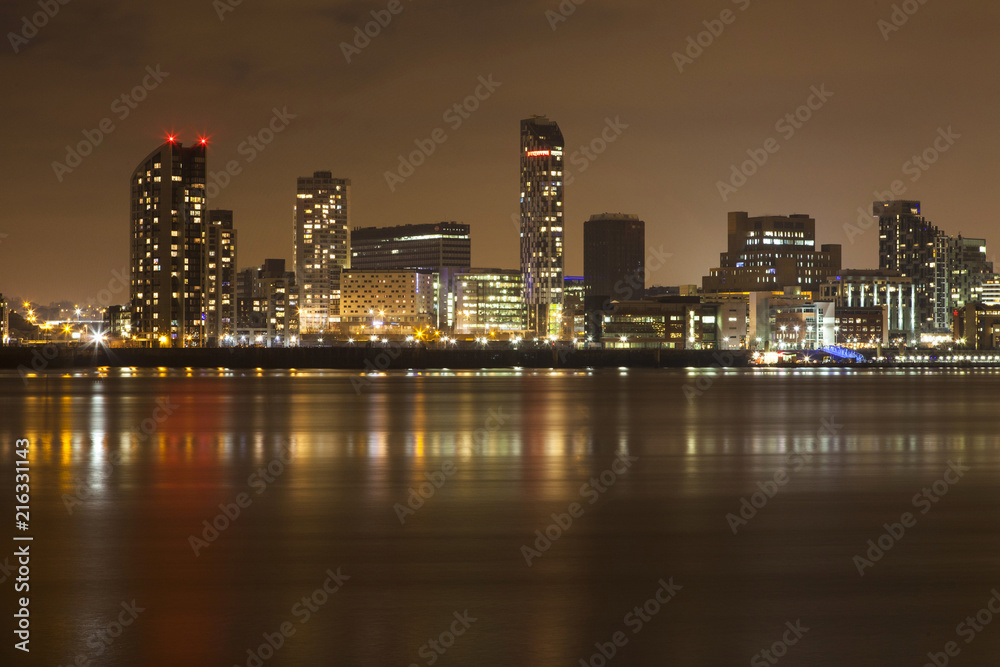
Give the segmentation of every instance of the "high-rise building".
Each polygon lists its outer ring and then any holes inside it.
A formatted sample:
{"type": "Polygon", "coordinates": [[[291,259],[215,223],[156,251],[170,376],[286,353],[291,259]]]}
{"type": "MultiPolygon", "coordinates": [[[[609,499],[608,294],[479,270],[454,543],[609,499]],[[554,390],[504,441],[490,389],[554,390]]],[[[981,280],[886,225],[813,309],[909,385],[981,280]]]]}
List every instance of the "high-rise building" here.
{"type": "Polygon", "coordinates": [[[206,334],[204,257],[207,215],[205,198],[206,140],[187,148],[172,137],[142,160],[132,173],[130,181],[130,303],[132,314],[133,336],[142,344],[150,346],[188,347],[205,345],[206,334]]]}
{"type": "Polygon", "coordinates": [[[982,301],[985,305],[996,306],[1000,305],[1000,275],[994,274],[983,284],[982,301]]]}
{"type": "Polygon", "coordinates": [[[351,268],[357,270],[388,270],[409,269],[434,271],[444,268],[468,268],[471,264],[470,225],[454,222],[406,225],[380,228],[355,228],[351,234],[351,268]]]}
{"type": "Polygon", "coordinates": [[[600,325],[603,319],[602,314],[609,306],[612,301],[639,301],[645,297],[645,278],[644,263],[645,249],[644,222],[634,215],[605,213],[601,215],[594,215],[584,223],[584,277],[586,285],[585,308],[587,315],[587,334],[597,341],[601,338],[600,325]]]}
{"type": "Polygon", "coordinates": [[[939,330],[951,329],[953,312],[964,307],[967,303],[983,301],[983,286],[993,275],[993,263],[987,260],[986,239],[965,238],[961,236],[953,237],[942,234],[936,238],[934,258],[935,281],[934,288],[934,327],[939,330]]]}
{"type": "Polygon", "coordinates": [[[234,228],[233,212],[229,210],[209,210],[205,247],[206,303],[206,335],[210,345],[217,345],[230,340],[236,332],[236,294],[237,234],[234,228]]]}
{"type": "Polygon", "coordinates": [[[778,291],[793,287],[809,291],[815,290],[829,275],[833,275],[841,269],[842,247],[837,244],[823,245],[816,251],[815,220],[807,215],[749,217],[746,212],[730,212],[728,216],[728,251],[720,255],[720,267],[710,269],[710,275],[703,278],[703,292],[711,293],[778,291]]]}
{"type": "Polygon", "coordinates": [[[524,283],[524,299],[527,309],[528,329],[541,336],[560,334],[563,300],[564,256],[564,207],[563,163],[564,141],[558,125],[546,117],[534,116],[521,122],[520,137],[521,154],[520,159],[520,241],[521,267],[524,283]]]}
{"type": "Polygon", "coordinates": [[[311,177],[298,178],[295,212],[295,228],[294,243],[296,280],[300,291],[300,325],[303,333],[322,332],[340,327],[341,272],[349,266],[350,179],[334,179],[331,172],[318,171],[311,177]]]}
{"type": "Polygon", "coordinates": [[[879,219],[879,245],[880,269],[900,272],[903,276],[912,278],[916,289],[916,320],[921,330],[928,331],[935,329],[934,291],[936,278],[935,263],[936,239],[942,234],[939,229],[921,216],[921,203],[917,201],[894,200],[873,202],[873,215],[879,219]]]}

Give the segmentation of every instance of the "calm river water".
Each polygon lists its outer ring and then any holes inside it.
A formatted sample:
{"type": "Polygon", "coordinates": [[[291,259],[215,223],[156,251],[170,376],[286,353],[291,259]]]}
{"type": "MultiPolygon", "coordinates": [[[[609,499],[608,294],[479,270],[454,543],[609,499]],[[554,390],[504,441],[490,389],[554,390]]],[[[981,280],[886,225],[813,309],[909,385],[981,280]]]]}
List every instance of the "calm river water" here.
{"type": "Polygon", "coordinates": [[[368,377],[336,371],[113,370],[0,377],[1,489],[9,516],[0,554],[6,656],[22,657],[12,648],[16,597],[15,535],[30,535],[30,659],[2,664],[175,666],[422,665],[924,665],[935,652],[952,665],[997,665],[1000,654],[1000,621],[988,607],[1000,583],[1000,371],[717,370],[402,372],[368,377]],[[30,440],[30,529],[14,528],[15,440],[30,440]]]}

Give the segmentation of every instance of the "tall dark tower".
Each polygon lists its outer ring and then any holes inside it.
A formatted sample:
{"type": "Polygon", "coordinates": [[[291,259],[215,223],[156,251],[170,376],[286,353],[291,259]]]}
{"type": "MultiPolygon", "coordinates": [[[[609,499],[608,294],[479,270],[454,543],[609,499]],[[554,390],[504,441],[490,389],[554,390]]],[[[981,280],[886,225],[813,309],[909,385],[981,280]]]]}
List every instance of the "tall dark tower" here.
{"type": "Polygon", "coordinates": [[[149,347],[199,347],[205,345],[205,281],[204,254],[207,220],[205,195],[207,142],[203,140],[190,147],[185,147],[172,136],[167,141],[144,158],[132,173],[130,184],[131,211],[130,294],[133,336],[149,347]]]}
{"type": "Polygon", "coordinates": [[[645,294],[644,255],[645,251],[644,222],[634,215],[620,214],[603,214],[593,216],[584,223],[584,260],[586,331],[595,340],[600,340],[601,317],[611,301],[642,300],[645,294]]]}
{"type": "Polygon", "coordinates": [[[526,305],[528,329],[540,336],[557,335],[561,332],[564,278],[564,231],[563,136],[557,124],[545,117],[535,116],[521,121],[520,139],[521,155],[520,237],[521,267],[524,283],[524,300],[526,305]]]}

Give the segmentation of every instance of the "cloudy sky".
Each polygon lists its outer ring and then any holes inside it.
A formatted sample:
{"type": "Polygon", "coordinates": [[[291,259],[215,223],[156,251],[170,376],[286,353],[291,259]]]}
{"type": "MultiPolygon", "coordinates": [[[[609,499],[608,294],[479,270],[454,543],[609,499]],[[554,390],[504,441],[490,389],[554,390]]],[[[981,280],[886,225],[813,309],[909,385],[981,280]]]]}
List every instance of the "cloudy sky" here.
{"type": "Polygon", "coordinates": [[[546,115],[561,124],[573,183],[566,188],[567,273],[582,272],[582,225],[591,214],[606,212],[636,213],[646,221],[646,245],[674,255],[649,281],[654,284],[697,283],[724,250],[726,211],[743,210],[755,214],[809,213],[817,219],[819,243],[844,243],[847,267],[877,267],[877,233],[852,226],[880,190],[924,201],[924,214],[951,233],[989,238],[991,255],[1000,243],[1000,229],[990,208],[1000,144],[998,77],[1000,6],[984,1],[909,0],[896,8],[885,0],[846,0],[820,3],[785,0],[648,1],[613,0],[554,0],[399,0],[397,15],[386,13],[389,2],[186,0],[168,3],[71,0],[46,18],[37,0],[7,0],[0,9],[4,131],[0,232],[0,293],[41,302],[94,298],[128,262],[128,178],[132,170],[172,129],[185,144],[210,135],[209,170],[220,173],[233,160],[240,171],[209,205],[236,211],[241,268],[274,257],[291,258],[295,177],[326,169],[353,181],[352,227],[457,220],[472,224],[474,265],[517,268],[518,120],[533,114],[546,115]],[[446,139],[403,183],[385,176],[440,127],[446,139]],[[363,49],[347,49],[374,13],[392,18],[363,49]],[[276,110],[294,118],[259,149],[246,142],[270,124],[276,110]],[[448,111],[478,90],[484,99],[464,118],[448,111]],[[752,156],[768,159],[743,182],[732,170],[752,156]],[[86,156],[67,158],[67,147],[82,143],[86,156]]]}

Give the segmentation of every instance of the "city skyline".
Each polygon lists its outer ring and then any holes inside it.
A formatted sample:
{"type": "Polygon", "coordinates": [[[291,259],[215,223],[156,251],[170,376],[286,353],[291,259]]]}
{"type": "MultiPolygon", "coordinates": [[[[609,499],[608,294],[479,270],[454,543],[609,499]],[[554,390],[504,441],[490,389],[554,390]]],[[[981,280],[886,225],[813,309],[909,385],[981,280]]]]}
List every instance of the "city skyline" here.
{"type": "MultiPolygon", "coordinates": [[[[537,112],[557,119],[565,134],[573,182],[567,182],[566,274],[582,272],[582,224],[592,213],[630,211],[646,220],[649,245],[667,244],[675,256],[652,280],[660,285],[695,282],[717,251],[705,247],[731,209],[774,214],[810,213],[826,243],[844,243],[845,266],[873,266],[878,254],[862,237],[852,237],[843,229],[897,180],[906,199],[922,199],[929,219],[967,237],[989,237],[990,166],[1000,137],[989,116],[997,93],[969,75],[955,76],[954,63],[989,61],[997,47],[980,37],[999,10],[990,6],[927,5],[886,38],[878,22],[890,19],[893,3],[858,3],[841,13],[828,9],[731,4],[736,20],[681,69],[674,60],[718,13],[694,4],[642,8],[645,28],[633,22],[637,6],[582,4],[564,21],[550,18],[548,3],[517,3],[504,7],[467,7],[410,5],[349,62],[339,46],[370,20],[369,8],[354,4],[331,12],[294,15],[274,37],[279,46],[308,41],[320,28],[334,35],[325,59],[296,71],[294,82],[325,80],[346,93],[341,101],[323,87],[283,85],[287,67],[277,51],[237,39],[226,58],[187,55],[161,41],[172,22],[164,10],[108,5],[100,18],[111,32],[149,24],[149,32],[123,41],[119,55],[108,55],[84,36],[90,20],[67,6],[19,50],[9,49],[3,62],[13,85],[51,110],[34,115],[11,99],[3,103],[13,126],[24,129],[10,137],[4,202],[11,221],[2,230],[3,293],[39,301],[82,300],[97,293],[128,258],[118,232],[128,200],[119,183],[138,152],[173,129],[186,144],[210,134],[214,171],[223,176],[208,206],[236,211],[243,234],[243,265],[259,264],[277,247],[287,247],[287,175],[330,169],[353,178],[357,227],[460,219],[479,230],[471,263],[480,266],[509,265],[518,241],[510,235],[518,175],[508,161],[517,144],[509,130],[511,122],[537,112]],[[434,51],[404,48],[435,35],[452,48],[467,46],[485,21],[509,47],[468,50],[469,59],[442,63],[432,78],[419,73],[436,58],[434,51]],[[731,180],[732,169],[762,149],[770,137],[780,148],[724,202],[717,183],[731,180]],[[392,192],[386,172],[410,173],[399,161],[439,128],[447,139],[392,192]],[[79,145],[107,117],[114,127],[77,166],[55,173],[53,163],[68,165],[66,145],[79,145]],[[555,80],[533,68],[537,59],[569,49],[580,55],[555,80]],[[824,88],[831,95],[802,127],[781,122],[824,88]],[[76,278],[68,287],[57,275],[31,275],[31,267],[50,259],[76,278]],[[575,151],[603,135],[615,138],[594,161],[575,151]],[[949,149],[925,172],[913,159],[936,145],[949,149]],[[50,80],[64,85],[74,105],[57,104],[43,86],[50,80]],[[621,55],[592,54],[583,46],[595,38],[622,49],[621,55]],[[754,47],[771,74],[741,62],[741,52],[754,47]],[[891,100],[920,94],[921,104],[900,115],[891,100]],[[267,127],[274,139],[259,150],[246,140],[267,127]],[[75,82],[82,62],[99,62],[104,70],[75,82]],[[779,46],[766,43],[771,30],[792,25],[779,46]],[[40,248],[28,231],[41,226],[53,241],[40,248]],[[401,115],[392,101],[404,96],[412,101],[401,115]],[[634,64],[641,52],[654,54],[643,69],[634,64]],[[54,192],[42,201],[13,193],[54,192]],[[118,98],[140,87],[131,107],[118,98]],[[471,97],[474,112],[452,110],[471,97]],[[798,51],[801,63],[782,61],[788,51],[798,51]],[[604,83],[604,94],[593,95],[593,80],[604,83]],[[231,160],[240,173],[225,172],[231,160]]],[[[220,19],[209,4],[203,20],[214,30],[242,31],[264,22],[274,10],[240,6],[220,19]]],[[[5,8],[6,25],[15,31],[30,6],[5,8]]]]}

